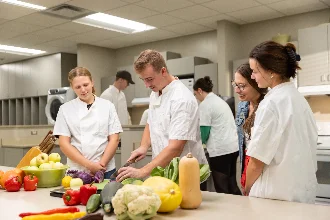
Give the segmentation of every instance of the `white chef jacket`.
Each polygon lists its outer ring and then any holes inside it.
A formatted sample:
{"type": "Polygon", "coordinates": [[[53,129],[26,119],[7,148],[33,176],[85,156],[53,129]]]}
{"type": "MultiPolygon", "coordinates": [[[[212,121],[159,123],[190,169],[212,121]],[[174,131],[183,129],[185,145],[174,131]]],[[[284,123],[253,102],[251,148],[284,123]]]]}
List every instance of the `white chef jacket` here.
{"type": "Polygon", "coordinates": [[[238,141],[237,130],[234,118],[231,110],[227,103],[218,96],[211,91],[200,104],[199,106],[200,122],[200,126],[210,126],[211,128],[209,138],[206,144],[207,150],[211,158],[224,155],[232,153],[238,151],[238,141]]]}
{"type": "Polygon", "coordinates": [[[148,113],[149,109],[147,109],[143,112],[139,125],[146,125],[147,123],[148,117],[148,113]]]}
{"type": "Polygon", "coordinates": [[[287,82],[279,85],[270,90],[259,105],[256,115],[251,140],[248,147],[247,155],[258,159],[266,164],[262,173],[251,188],[250,196],[273,199],[309,203],[314,203],[316,194],[317,182],[316,176],[317,166],[316,154],[317,140],[317,127],[311,110],[305,98],[298,92],[293,83],[287,82]]]}
{"type": "MultiPolygon", "coordinates": [[[[116,111],[113,104],[107,100],[96,97],[94,102],[88,111],[86,102],[81,101],[78,96],[76,99],[67,102],[60,107],[57,116],[54,129],[54,135],[59,135],[66,136],[71,138],[71,144],[87,159],[94,162],[99,162],[108,143],[108,136],[113,134],[122,132],[122,130],[116,111]]],[[[67,163],[72,170],[86,170],[84,167],[72,161],[68,157],[67,163]]],[[[115,158],[113,157],[107,165],[106,171],[109,171],[115,168],[115,158]]]]}
{"type": "Polygon", "coordinates": [[[170,140],[187,140],[186,144],[180,157],[186,156],[190,151],[197,160],[202,164],[207,164],[207,162],[201,141],[199,123],[198,105],[196,100],[191,91],[179,80],[174,80],[162,90],[162,95],[159,96],[159,92],[152,92],[150,96],[150,102],[148,116],[148,122],[150,130],[150,134],[153,158],[157,156],[164,148],[168,146],[170,140]]]}
{"type": "Polygon", "coordinates": [[[127,109],[127,103],[125,95],[123,91],[119,91],[115,86],[111,85],[110,85],[108,89],[107,89],[101,94],[100,98],[106,99],[113,103],[114,105],[120,121],[121,125],[131,125],[131,119],[127,109]]]}

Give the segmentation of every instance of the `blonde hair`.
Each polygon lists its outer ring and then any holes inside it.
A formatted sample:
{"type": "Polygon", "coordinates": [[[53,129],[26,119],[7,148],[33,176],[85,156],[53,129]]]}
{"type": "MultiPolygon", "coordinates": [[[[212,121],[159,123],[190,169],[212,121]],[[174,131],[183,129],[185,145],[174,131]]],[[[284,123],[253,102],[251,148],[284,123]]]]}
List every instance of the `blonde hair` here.
{"type": "MultiPolygon", "coordinates": [[[[77,67],[73,69],[69,72],[68,76],[68,80],[70,84],[71,85],[74,78],[78,76],[88,76],[91,81],[93,81],[92,78],[91,74],[87,68],[81,67],[77,67]]],[[[95,93],[95,89],[93,85],[92,92],[94,95],[95,93]]]]}
{"type": "Polygon", "coordinates": [[[140,72],[144,70],[146,67],[146,66],[150,64],[156,72],[160,72],[163,67],[167,68],[165,61],[163,57],[159,52],[155,50],[147,49],[140,53],[139,57],[137,59],[134,63],[134,70],[135,68],[136,72],[140,72]]]}

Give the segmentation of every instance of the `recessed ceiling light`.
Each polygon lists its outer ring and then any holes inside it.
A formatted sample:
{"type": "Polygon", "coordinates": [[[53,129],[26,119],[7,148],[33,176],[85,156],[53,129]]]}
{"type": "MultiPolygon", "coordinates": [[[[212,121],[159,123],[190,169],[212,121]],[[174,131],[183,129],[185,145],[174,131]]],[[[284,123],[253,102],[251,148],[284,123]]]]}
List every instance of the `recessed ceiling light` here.
{"type": "Polygon", "coordinates": [[[46,53],[46,51],[37,50],[33,49],[17,47],[13,46],[3,45],[0,44],[0,52],[7,53],[22,55],[27,56],[40,55],[38,54],[46,53]]]}
{"type": "Polygon", "coordinates": [[[12,0],[3,0],[1,1],[0,2],[2,2],[15,5],[28,8],[39,10],[43,10],[47,8],[45,7],[29,3],[23,2],[24,1],[12,0]]]}
{"type": "Polygon", "coordinates": [[[74,22],[92,26],[96,27],[110,30],[127,34],[129,34],[146,31],[151,30],[157,28],[152,26],[151,26],[138,22],[118,17],[107,14],[101,13],[96,13],[91,15],[72,21],[74,22]]]}

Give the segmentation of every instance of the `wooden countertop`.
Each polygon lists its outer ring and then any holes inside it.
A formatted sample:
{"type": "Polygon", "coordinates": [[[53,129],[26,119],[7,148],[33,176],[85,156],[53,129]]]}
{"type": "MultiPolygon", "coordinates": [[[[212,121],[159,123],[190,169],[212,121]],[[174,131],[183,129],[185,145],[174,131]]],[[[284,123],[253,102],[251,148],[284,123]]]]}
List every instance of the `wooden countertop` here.
{"type": "MultiPolygon", "coordinates": [[[[285,219],[294,220],[328,220],[330,215],[330,210],[329,206],[316,205],[288,202],[248,197],[214,193],[210,192],[202,192],[203,197],[203,201],[200,207],[195,210],[183,210],[179,208],[174,212],[166,214],[159,214],[152,219],[157,220],[164,220],[177,219],[186,220],[205,219],[236,220],[260,220],[258,219],[277,220],[285,219]]],[[[33,192],[25,192],[22,188],[20,192],[7,192],[0,189],[0,219],[19,220],[18,214],[22,212],[35,212],[42,211],[54,208],[65,207],[61,198],[51,197],[49,194],[51,188],[40,188],[33,192]]],[[[105,216],[105,220],[116,219],[114,215],[109,216],[105,216]]],[[[86,206],[77,206],[84,212],[86,206]]],[[[0,166],[0,170],[8,170],[9,168],[0,166]]]]}

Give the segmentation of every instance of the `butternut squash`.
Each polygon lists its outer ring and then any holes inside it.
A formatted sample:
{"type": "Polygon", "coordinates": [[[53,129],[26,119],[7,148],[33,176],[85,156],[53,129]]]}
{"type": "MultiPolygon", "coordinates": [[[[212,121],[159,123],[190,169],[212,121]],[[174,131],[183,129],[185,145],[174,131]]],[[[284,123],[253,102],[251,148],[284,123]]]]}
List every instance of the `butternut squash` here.
{"type": "Polygon", "coordinates": [[[182,157],[179,163],[179,185],[182,195],[182,201],[180,205],[181,209],[195,209],[199,207],[202,201],[202,195],[200,189],[200,173],[199,164],[197,159],[193,157],[191,153],[188,153],[187,156],[182,157]]]}

